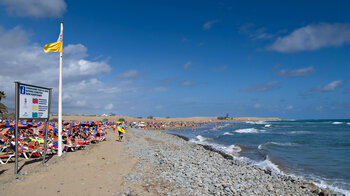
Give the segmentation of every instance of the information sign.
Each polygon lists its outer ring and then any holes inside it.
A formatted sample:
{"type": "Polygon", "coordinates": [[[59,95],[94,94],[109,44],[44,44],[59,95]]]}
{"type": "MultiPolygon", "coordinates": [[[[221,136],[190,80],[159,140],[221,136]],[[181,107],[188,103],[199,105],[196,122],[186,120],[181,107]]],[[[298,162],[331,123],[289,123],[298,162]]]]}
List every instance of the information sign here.
{"type": "Polygon", "coordinates": [[[19,94],[18,92],[19,98],[19,118],[22,119],[45,119],[49,117],[49,100],[50,90],[46,88],[38,87],[30,85],[22,84],[20,82],[19,87],[19,94]]]}

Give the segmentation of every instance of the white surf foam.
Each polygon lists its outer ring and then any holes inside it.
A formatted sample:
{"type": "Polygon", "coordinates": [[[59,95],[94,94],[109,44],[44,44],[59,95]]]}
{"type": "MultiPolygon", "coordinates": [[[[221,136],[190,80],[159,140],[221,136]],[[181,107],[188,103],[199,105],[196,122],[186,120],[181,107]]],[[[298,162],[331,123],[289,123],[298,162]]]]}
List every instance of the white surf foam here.
{"type": "Polygon", "coordinates": [[[335,125],[339,124],[343,124],[343,122],[333,122],[331,123],[335,125]]]}
{"type": "Polygon", "coordinates": [[[290,132],[285,133],[288,134],[307,134],[312,132],[306,131],[292,131],[290,132]]]}
{"type": "Polygon", "coordinates": [[[313,183],[319,187],[323,188],[324,189],[329,189],[335,192],[337,192],[343,194],[347,196],[350,196],[350,190],[346,190],[330,185],[324,181],[322,180],[319,181],[321,182],[317,182],[313,181],[313,183]]]}
{"type": "Polygon", "coordinates": [[[273,172],[281,173],[282,175],[282,173],[279,169],[277,165],[276,165],[272,162],[270,160],[268,156],[265,157],[267,158],[263,161],[257,162],[252,165],[254,165],[262,169],[274,171],[273,172]]]}
{"type": "Polygon", "coordinates": [[[271,144],[281,146],[293,146],[297,145],[297,144],[289,142],[284,143],[276,142],[269,142],[266,144],[271,144]]]}
{"type": "Polygon", "coordinates": [[[204,137],[200,135],[196,136],[196,138],[200,141],[198,142],[202,142],[210,140],[209,138],[204,137]]]}
{"type": "Polygon", "coordinates": [[[266,121],[245,121],[245,123],[252,124],[266,124],[266,121]]]}
{"type": "Polygon", "coordinates": [[[232,154],[237,153],[241,151],[241,148],[238,146],[235,145],[231,145],[227,147],[223,150],[230,154],[232,154]]]}
{"type": "Polygon", "coordinates": [[[278,142],[267,142],[263,144],[260,144],[258,147],[259,150],[261,150],[268,148],[266,147],[270,145],[283,146],[296,146],[300,144],[288,142],[284,143],[278,142]]]}
{"type": "Polygon", "coordinates": [[[234,131],[237,133],[257,133],[260,131],[254,128],[247,128],[245,129],[238,129],[234,131]]]}
{"type": "Polygon", "coordinates": [[[263,127],[271,127],[271,124],[267,124],[263,127]]]}
{"type": "Polygon", "coordinates": [[[226,132],[222,135],[233,135],[235,134],[228,132],[226,132]]]}
{"type": "Polygon", "coordinates": [[[350,123],[347,123],[347,125],[350,125],[350,123]]]}

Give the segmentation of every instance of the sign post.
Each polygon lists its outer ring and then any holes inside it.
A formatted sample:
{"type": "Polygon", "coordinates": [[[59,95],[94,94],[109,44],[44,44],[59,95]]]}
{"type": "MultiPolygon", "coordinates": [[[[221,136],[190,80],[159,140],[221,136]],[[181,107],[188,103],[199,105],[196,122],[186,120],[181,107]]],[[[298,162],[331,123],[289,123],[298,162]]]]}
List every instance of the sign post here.
{"type": "Polygon", "coordinates": [[[19,135],[18,130],[18,120],[45,120],[46,124],[44,154],[44,159],[43,164],[45,161],[48,126],[50,112],[51,96],[52,89],[50,88],[41,87],[28,84],[21,83],[19,82],[15,82],[15,96],[16,94],[15,107],[16,118],[15,127],[15,158],[15,175],[19,174],[18,173],[18,139],[19,135]]]}

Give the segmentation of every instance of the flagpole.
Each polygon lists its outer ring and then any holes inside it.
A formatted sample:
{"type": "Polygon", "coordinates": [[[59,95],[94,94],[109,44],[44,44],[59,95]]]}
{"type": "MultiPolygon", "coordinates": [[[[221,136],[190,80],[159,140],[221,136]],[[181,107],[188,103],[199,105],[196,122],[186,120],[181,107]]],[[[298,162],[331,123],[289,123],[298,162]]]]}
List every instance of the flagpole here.
{"type": "MultiPolygon", "coordinates": [[[[61,156],[62,154],[62,51],[60,52],[59,67],[59,89],[58,106],[58,156],[61,156]]],[[[61,29],[60,36],[62,35],[63,37],[63,22],[61,22],[60,25],[61,25],[61,29]]],[[[63,38],[62,40],[62,46],[63,44],[63,38]]]]}

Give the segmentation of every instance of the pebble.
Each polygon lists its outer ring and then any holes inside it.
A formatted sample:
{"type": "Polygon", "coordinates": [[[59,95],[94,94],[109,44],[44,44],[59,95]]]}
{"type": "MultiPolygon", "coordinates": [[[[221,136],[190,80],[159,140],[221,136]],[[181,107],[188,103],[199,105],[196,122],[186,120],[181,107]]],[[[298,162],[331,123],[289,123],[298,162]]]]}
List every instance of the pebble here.
{"type": "MultiPolygon", "coordinates": [[[[151,191],[159,191],[153,194],[166,195],[266,195],[317,195],[321,193],[335,194],[312,186],[306,186],[309,188],[295,188],[305,186],[305,182],[299,179],[294,177],[275,174],[271,171],[267,171],[251,166],[246,163],[237,160],[227,159],[215,152],[207,150],[202,146],[193,144],[178,137],[159,131],[132,129],[127,129],[132,136],[127,139],[124,145],[134,156],[151,164],[152,168],[147,180],[146,175],[141,172],[146,167],[142,164],[136,166],[139,175],[132,174],[126,177],[126,180],[134,181],[145,180],[145,187],[150,187],[150,184],[158,186],[151,191]],[[179,192],[169,192],[170,185],[174,185],[174,190],[179,190],[179,192]],[[170,183],[165,185],[164,182],[170,183]]],[[[123,192],[127,195],[131,192],[123,192]]]]}

